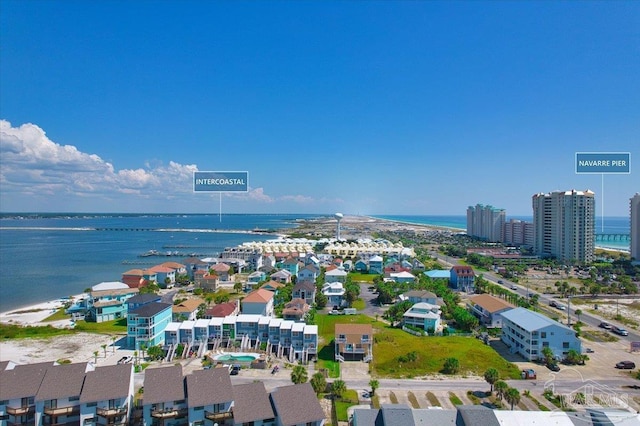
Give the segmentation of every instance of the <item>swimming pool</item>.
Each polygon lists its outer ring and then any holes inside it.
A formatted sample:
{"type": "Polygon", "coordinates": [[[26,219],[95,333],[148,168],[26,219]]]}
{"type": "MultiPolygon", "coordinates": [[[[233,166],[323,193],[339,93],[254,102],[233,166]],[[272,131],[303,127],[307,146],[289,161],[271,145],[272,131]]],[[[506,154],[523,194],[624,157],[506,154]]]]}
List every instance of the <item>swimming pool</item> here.
{"type": "Polygon", "coordinates": [[[215,361],[228,362],[234,363],[241,362],[249,363],[259,358],[259,354],[245,353],[222,353],[213,357],[215,361]]]}

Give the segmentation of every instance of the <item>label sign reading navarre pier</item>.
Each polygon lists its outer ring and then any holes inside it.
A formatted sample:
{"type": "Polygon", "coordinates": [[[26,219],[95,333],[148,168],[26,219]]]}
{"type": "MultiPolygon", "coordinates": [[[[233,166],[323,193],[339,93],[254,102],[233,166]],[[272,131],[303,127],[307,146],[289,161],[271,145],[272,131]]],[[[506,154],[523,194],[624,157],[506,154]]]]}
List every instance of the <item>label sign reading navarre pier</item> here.
{"type": "Polygon", "coordinates": [[[603,174],[630,174],[630,153],[612,152],[576,152],[576,174],[584,173],[603,174]]]}
{"type": "Polygon", "coordinates": [[[193,173],[194,181],[194,192],[248,192],[248,172],[244,171],[197,171],[193,173]]]}

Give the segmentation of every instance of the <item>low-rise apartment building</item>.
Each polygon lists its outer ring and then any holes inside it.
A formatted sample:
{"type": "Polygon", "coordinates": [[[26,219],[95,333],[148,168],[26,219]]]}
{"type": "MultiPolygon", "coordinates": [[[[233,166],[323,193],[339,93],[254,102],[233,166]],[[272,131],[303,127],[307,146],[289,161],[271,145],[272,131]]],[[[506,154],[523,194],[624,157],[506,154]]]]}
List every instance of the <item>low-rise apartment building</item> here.
{"type": "Polygon", "coordinates": [[[486,326],[488,328],[502,328],[502,313],[513,309],[515,306],[505,300],[489,294],[480,294],[469,299],[467,306],[470,312],[476,316],[479,320],[480,325],[486,326]]]}

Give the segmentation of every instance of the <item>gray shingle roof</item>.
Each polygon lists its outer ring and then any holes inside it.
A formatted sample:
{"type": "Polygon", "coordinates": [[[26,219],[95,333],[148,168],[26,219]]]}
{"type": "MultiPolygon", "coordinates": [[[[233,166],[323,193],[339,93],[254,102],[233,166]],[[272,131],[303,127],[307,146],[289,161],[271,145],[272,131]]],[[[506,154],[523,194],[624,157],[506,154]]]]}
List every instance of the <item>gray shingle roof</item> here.
{"type": "Polygon", "coordinates": [[[185,391],[181,365],[173,365],[168,367],[152,368],[145,369],[144,385],[143,404],[146,405],[165,402],[182,400],[185,399],[185,391]]]}
{"type": "Polygon", "coordinates": [[[134,296],[133,296],[127,300],[127,303],[132,304],[137,304],[148,303],[161,300],[161,296],[154,294],[147,293],[143,294],[138,294],[134,296]]]}
{"type": "Polygon", "coordinates": [[[309,383],[304,383],[295,385],[280,387],[271,393],[271,398],[277,414],[280,417],[282,426],[291,426],[310,422],[319,421],[325,418],[324,412],[319,402],[313,389],[309,383]]]}
{"type": "Polygon", "coordinates": [[[7,400],[31,397],[35,397],[42,382],[47,368],[53,367],[53,362],[42,363],[23,365],[16,365],[13,369],[0,371],[0,400],[7,400]]]}
{"type": "Polygon", "coordinates": [[[133,369],[133,365],[129,364],[122,364],[120,365],[98,367],[93,371],[86,374],[84,384],[80,398],[80,403],[91,402],[106,401],[106,400],[123,398],[127,396],[129,392],[131,382],[133,379],[132,373],[133,369]]]}
{"type": "Polygon", "coordinates": [[[137,308],[130,312],[131,313],[135,314],[139,317],[151,317],[167,309],[171,309],[173,305],[164,303],[156,302],[151,302],[153,303],[148,303],[137,308]]]}
{"type": "Polygon", "coordinates": [[[264,385],[261,381],[247,384],[237,385],[233,385],[234,401],[234,419],[236,423],[245,423],[267,419],[276,418],[264,385]]]}
{"type": "Polygon", "coordinates": [[[38,401],[44,401],[54,399],[60,399],[70,397],[80,396],[87,368],[87,363],[80,363],[76,364],[67,364],[59,365],[47,368],[46,372],[35,398],[38,401]]]}
{"type": "Polygon", "coordinates": [[[499,426],[501,426],[492,409],[479,405],[464,405],[457,407],[458,411],[458,417],[457,415],[458,422],[461,418],[465,425],[499,426]]]}
{"type": "Polygon", "coordinates": [[[227,403],[233,401],[234,396],[228,369],[224,368],[215,368],[207,370],[197,370],[186,377],[187,385],[188,406],[193,407],[206,406],[214,404],[227,403]]]}
{"type": "Polygon", "coordinates": [[[404,404],[381,404],[381,410],[382,420],[384,425],[403,426],[415,426],[413,414],[411,408],[404,404]]]}

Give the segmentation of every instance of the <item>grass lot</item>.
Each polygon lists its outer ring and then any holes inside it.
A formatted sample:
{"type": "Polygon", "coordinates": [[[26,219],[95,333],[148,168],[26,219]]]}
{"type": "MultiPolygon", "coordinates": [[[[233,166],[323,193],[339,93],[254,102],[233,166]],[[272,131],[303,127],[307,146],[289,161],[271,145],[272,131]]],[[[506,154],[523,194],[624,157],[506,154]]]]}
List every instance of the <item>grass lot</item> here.
{"type": "Polygon", "coordinates": [[[122,319],[98,323],[82,321],[78,321],[76,322],[74,330],[80,332],[84,332],[106,334],[127,334],[127,322],[126,318],[122,318],[122,319]]]}
{"type": "Polygon", "coordinates": [[[372,324],[374,328],[374,359],[372,365],[373,373],[379,378],[406,378],[440,373],[446,358],[451,357],[457,358],[460,363],[460,374],[471,374],[482,376],[489,367],[497,368],[501,377],[517,379],[521,376],[518,367],[506,361],[493,349],[474,338],[450,336],[442,337],[417,337],[396,328],[392,328],[365,315],[334,316],[318,314],[316,320],[319,331],[319,350],[317,368],[325,368],[329,370],[330,377],[339,372],[339,365],[334,360],[334,348],[333,344],[335,324],[340,323],[372,324]],[[417,356],[415,361],[399,363],[397,358],[415,350],[417,356]]]}
{"type": "Polygon", "coordinates": [[[472,374],[482,376],[488,367],[495,367],[499,372],[501,377],[516,379],[520,377],[520,372],[517,366],[506,361],[493,349],[474,338],[449,336],[443,337],[415,337],[399,329],[383,328],[381,322],[374,336],[375,345],[374,350],[373,369],[380,377],[407,378],[431,374],[440,373],[446,358],[451,357],[457,358],[460,363],[460,375],[472,374]],[[400,363],[397,357],[404,356],[411,352],[416,352],[417,356],[415,361],[400,363]]]}
{"type": "Polygon", "coordinates": [[[359,311],[365,309],[366,305],[366,303],[365,301],[361,299],[358,299],[353,302],[352,307],[353,308],[357,309],[359,311]]]}
{"type": "Polygon", "coordinates": [[[64,308],[61,308],[51,315],[43,320],[43,322],[49,322],[56,321],[65,320],[70,318],[70,315],[66,314],[64,308]]]}
{"type": "Polygon", "coordinates": [[[352,406],[358,404],[358,396],[356,390],[347,389],[341,399],[336,399],[335,402],[338,421],[343,421],[347,422],[349,420],[348,418],[347,409],[352,406]]]}
{"type": "Polygon", "coordinates": [[[74,330],[56,328],[49,325],[45,326],[27,326],[25,327],[16,325],[4,324],[0,324],[0,340],[10,339],[31,338],[46,338],[56,336],[73,334],[74,330]]]}
{"type": "Polygon", "coordinates": [[[380,276],[376,274],[368,274],[364,273],[350,272],[349,275],[354,283],[356,282],[360,282],[373,283],[375,277],[380,276]]]}

